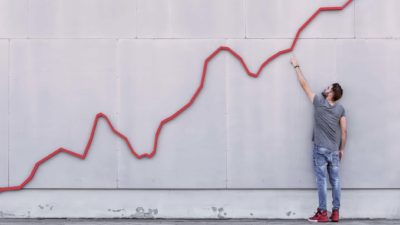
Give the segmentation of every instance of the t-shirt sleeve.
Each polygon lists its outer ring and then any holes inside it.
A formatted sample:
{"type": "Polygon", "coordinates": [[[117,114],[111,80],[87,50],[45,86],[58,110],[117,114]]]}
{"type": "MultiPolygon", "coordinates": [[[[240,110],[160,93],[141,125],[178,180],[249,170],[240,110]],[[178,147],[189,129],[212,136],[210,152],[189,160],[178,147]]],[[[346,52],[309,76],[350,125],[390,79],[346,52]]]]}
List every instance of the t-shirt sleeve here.
{"type": "Polygon", "coordinates": [[[316,108],[317,107],[323,104],[323,100],[322,96],[318,95],[315,95],[313,100],[313,104],[316,108]]]}
{"type": "Polygon", "coordinates": [[[342,108],[342,113],[341,117],[345,117],[346,115],[345,110],[346,109],[342,108]]]}

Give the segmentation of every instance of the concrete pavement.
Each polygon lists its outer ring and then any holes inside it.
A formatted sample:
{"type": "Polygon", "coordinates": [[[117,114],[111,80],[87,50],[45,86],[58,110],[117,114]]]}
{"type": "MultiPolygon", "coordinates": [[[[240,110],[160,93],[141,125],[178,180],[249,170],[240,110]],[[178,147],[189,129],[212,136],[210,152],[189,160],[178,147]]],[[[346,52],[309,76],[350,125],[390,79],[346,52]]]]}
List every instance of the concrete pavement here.
{"type": "MultiPolygon", "coordinates": [[[[303,220],[165,220],[121,219],[0,219],[0,225],[36,225],[40,224],[51,225],[110,225],[114,224],[119,225],[308,225],[313,223],[303,220]]],[[[338,224],[342,225],[400,225],[400,220],[387,220],[381,219],[379,220],[343,220],[338,224]]],[[[326,223],[329,224],[336,224],[338,223],[326,223]]]]}

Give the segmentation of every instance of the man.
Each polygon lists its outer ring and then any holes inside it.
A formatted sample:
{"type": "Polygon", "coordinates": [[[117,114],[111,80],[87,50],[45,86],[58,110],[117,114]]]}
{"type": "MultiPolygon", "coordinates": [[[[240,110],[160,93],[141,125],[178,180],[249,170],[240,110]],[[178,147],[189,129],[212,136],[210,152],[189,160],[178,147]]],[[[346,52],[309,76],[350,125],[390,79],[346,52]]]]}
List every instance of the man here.
{"type": "Polygon", "coordinates": [[[327,191],[327,172],[329,175],[329,180],[332,187],[332,191],[333,205],[332,214],[330,218],[333,222],[339,222],[340,197],[341,191],[339,174],[340,166],[340,161],[344,154],[347,133],[345,111],[342,105],[336,102],[342,97],[343,91],[339,83],[334,83],[323,91],[321,96],[314,94],[304,77],[296,58],[292,58],[291,62],[296,72],[298,80],[301,86],[314,106],[314,115],[313,140],[314,144],[313,151],[313,160],[314,168],[318,190],[319,206],[315,215],[307,220],[314,222],[329,222],[326,203],[327,191]]]}

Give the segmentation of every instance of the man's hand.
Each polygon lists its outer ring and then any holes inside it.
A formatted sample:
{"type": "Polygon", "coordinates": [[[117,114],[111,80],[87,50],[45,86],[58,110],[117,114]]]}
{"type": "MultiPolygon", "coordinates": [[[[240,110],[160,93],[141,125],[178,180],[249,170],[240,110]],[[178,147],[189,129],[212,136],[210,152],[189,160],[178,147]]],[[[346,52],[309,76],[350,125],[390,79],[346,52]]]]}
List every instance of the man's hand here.
{"type": "Polygon", "coordinates": [[[339,152],[339,159],[341,160],[344,155],[344,149],[340,149],[339,152]]]}
{"type": "Polygon", "coordinates": [[[291,60],[291,63],[293,66],[294,67],[299,65],[297,60],[294,56],[291,60]]]}

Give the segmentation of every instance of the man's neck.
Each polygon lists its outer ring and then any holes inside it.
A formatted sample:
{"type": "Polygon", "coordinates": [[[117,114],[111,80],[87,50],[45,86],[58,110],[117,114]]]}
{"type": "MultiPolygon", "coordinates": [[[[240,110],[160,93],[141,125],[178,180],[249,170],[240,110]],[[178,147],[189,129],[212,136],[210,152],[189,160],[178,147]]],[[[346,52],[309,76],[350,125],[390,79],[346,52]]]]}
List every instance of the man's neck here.
{"type": "Polygon", "coordinates": [[[326,99],[331,106],[333,106],[337,103],[336,102],[329,98],[326,99]]]}

